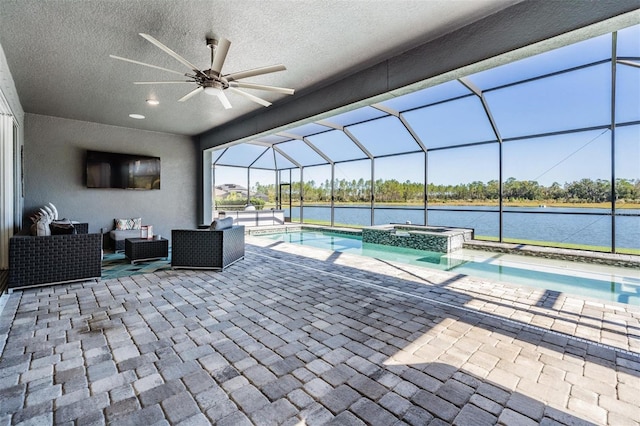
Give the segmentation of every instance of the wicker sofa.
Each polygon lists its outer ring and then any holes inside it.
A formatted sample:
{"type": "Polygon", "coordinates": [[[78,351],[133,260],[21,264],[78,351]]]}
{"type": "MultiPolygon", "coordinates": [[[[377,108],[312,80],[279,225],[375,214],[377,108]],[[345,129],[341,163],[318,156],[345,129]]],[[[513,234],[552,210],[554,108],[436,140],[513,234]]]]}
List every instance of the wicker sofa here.
{"type": "Polygon", "coordinates": [[[8,283],[9,291],[21,288],[93,279],[99,279],[101,275],[102,247],[102,235],[98,233],[88,234],[88,224],[75,224],[77,234],[41,236],[34,236],[18,234],[10,238],[9,247],[9,274],[8,283]]]}
{"type": "Polygon", "coordinates": [[[131,230],[114,230],[116,229],[110,231],[109,235],[111,243],[111,248],[116,252],[121,252],[125,250],[125,240],[128,238],[141,238],[141,229],[131,230]]]}
{"type": "Polygon", "coordinates": [[[233,226],[227,229],[219,230],[172,230],[171,264],[173,268],[204,269],[216,269],[223,270],[228,266],[239,260],[243,259],[245,255],[245,233],[244,226],[233,226]]]}

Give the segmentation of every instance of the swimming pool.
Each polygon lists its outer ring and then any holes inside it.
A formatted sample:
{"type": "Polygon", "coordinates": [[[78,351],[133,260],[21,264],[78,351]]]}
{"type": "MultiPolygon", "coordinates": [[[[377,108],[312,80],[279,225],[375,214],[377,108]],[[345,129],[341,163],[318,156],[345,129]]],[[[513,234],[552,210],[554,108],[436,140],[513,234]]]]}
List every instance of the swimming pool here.
{"type": "Polygon", "coordinates": [[[326,231],[302,230],[283,233],[255,235],[262,238],[375,258],[386,261],[391,261],[458,273],[471,276],[565,293],[596,298],[605,301],[611,301],[640,306],[640,271],[634,269],[556,260],[543,259],[532,257],[493,253],[466,249],[448,254],[368,243],[363,243],[359,234],[349,234],[326,231]]]}

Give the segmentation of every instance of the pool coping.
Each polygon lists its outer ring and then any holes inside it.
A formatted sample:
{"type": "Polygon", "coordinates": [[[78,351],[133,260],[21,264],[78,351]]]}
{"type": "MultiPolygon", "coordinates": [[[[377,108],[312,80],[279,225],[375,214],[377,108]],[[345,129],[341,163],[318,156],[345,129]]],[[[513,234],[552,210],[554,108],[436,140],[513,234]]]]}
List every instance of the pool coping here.
{"type": "Polygon", "coordinates": [[[537,257],[588,263],[631,268],[640,268],[640,256],[628,254],[610,253],[582,250],[550,247],[511,243],[504,243],[474,240],[464,242],[464,248],[494,252],[537,257]]]}

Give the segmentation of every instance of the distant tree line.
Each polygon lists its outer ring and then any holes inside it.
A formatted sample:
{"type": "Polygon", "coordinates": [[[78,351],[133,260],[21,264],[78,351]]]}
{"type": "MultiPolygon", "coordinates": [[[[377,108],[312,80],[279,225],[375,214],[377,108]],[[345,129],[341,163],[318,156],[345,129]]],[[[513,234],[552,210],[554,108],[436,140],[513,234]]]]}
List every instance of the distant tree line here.
{"type": "MultiPolygon", "coordinates": [[[[520,180],[510,177],[503,183],[503,200],[508,201],[521,201],[590,203],[611,202],[611,188],[610,181],[600,179],[594,180],[587,178],[562,184],[555,182],[548,186],[542,185],[536,181],[520,180]]],[[[486,183],[478,181],[453,185],[446,185],[430,183],[428,187],[429,201],[444,201],[497,201],[499,197],[499,181],[493,180],[486,183]]],[[[395,202],[402,203],[421,202],[423,198],[424,184],[409,181],[401,182],[394,179],[386,180],[379,179],[373,184],[376,202],[395,202]]],[[[334,194],[336,202],[348,202],[365,203],[371,200],[371,187],[370,180],[361,179],[357,180],[337,179],[335,183],[334,194]]],[[[305,202],[330,202],[331,184],[329,179],[317,184],[314,180],[302,183],[302,191],[305,202]]],[[[640,202],[640,179],[616,179],[616,200],[635,203],[640,202]]],[[[252,189],[253,193],[266,194],[271,202],[275,201],[275,185],[262,185],[257,182],[252,189]]],[[[299,199],[300,183],[296,182],[291,185],[292,199],[299,199]]]]}

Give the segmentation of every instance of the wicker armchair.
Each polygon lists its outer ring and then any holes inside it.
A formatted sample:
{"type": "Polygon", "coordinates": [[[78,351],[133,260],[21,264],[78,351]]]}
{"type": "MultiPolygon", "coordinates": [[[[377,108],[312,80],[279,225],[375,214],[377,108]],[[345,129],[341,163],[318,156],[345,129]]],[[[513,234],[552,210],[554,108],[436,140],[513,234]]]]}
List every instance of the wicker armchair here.
{"type": "Polygon", "coordinates": [[[10,291],[21,288],[94,279],[99,279],[101,275],[102,249],[102,235],[97,233],[88,234],[88,224],[77,224],[76,229],[79,234],[42,236],[16,235],[10,238],[9,247],[9,273],[8,286],[10,291]]]}
{"type": "Polygon", "coordinates": [[[172,230],[171,264],[173,268],[204,269],[218,269],[222,270],[235,262],[244,258],[245,254],[245,239],[244,226],[233,226],[233,227],[221,230],[172,230]]]}

